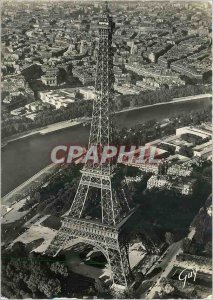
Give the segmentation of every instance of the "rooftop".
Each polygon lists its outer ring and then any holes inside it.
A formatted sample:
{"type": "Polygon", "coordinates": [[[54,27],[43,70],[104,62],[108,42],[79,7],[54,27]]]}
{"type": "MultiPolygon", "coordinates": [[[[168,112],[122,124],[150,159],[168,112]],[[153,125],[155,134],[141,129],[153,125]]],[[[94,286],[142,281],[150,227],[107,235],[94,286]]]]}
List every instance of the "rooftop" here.
{"type": "Polygon", "coordinates": [[[193,150],[198,151],[202,151],[206,148],[212,147],[212,141],[209,141],[205,143],[194,147],[193,150]]]}

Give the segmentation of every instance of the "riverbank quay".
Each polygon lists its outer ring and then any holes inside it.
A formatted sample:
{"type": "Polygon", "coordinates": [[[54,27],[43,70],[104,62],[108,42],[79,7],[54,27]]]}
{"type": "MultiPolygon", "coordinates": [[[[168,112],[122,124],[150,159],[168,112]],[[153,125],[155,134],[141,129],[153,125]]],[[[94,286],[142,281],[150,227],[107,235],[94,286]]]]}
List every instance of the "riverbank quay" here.
{"type": "MultiPolygon", "coordinates": [[[[83,117],[85,118],[81,118],[73,120],[64,121],[48,125],[48,126],[37,128],[39,129],[31,130],[31,131],[18,134],[12,136],[4,139],[2,139],[2,143],[1,146],[2,148],[6,146],[8,144],[14,141],[15,141],[29,137],[33,135],[40,134],[42,135],[57,131],[63,129],[70,127],[73,127],[82,124],[90,122],[91,118],[87,118],[83,117]]],[[[124,109],[120,111],[116,111],[115,114],[120,114],[131,111],[149,108],[151,107],[160,106],[177,103],[190,101],[197,100],[199,99],[204,101],[209,99],[213,99],[211,94],[202,94],[200,95],[196,95],[184,97],[177,98],[173,98],[171,101],[167,102],[163,102],[147,105],[142,106],[130,107],[124,109]]]]}
{"type": "Polygon", "coordinates": [[[3,139],[1,145],[2,148],[8,145],[9,143],[22,139],[35,135],[40,134],[42,135],[66,128],[82,124],[83,123],[86,121],[89,121],[85,118],[81,118],[83,119],[74,120],[70,120],[56,123],[43,127],[27,132],[14,135],[8,138],[3,139]]]}
{"type": "MultiPolygon", "coordinates": [[[[21,199],[26,198],[40,187],[48,182],[51,178],[57,174],[59,170],[58,165],[54,164],[50,164],[24,182],[4,196],[1,200],[2,205],[5,206],[9,207],[15,203],[19,202],[21,199]]],[[[10,211],[9,209],[8,212],[10,211]]]]}

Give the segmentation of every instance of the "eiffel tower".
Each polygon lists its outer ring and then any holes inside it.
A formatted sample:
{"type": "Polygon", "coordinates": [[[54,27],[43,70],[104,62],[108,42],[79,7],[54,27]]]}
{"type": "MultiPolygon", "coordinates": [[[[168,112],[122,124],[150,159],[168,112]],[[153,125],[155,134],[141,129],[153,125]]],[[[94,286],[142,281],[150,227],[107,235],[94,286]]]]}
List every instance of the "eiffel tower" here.
{"type": "MultiPolygon", "coordinates": [[[[106,259],[110,268],[112,284],[127,287],[131,281],[131,275],[128,257],[127,248],[125,244],[123,230],[123,225],[131,214],[131,212],[125,195],[124,186],[118,185],[115,179],[114,165],[110,160],[103,164],[98,164],[87,162],[81,171],[82,175],[80,181],[75,197],[70,209],[62,218],[62,225],[57,234],[48,248],[45,254],[55,256],[62,250],[66,249],[80,242],[91,245],[98,251],[102,252],[106,259]],[[88,206],[96,199],[100,207],[101,215],[100,220],[88,219],[86,214],[88,206]]],[[[113,86],[113,64],[112,37],[114,26],[107,4],[98,23],[99,36],[98,55],[96,74],[96,98],[93,103],[93,110],[88,149],[94,145],[102,149],[104,145],[110,145],[111,130],[112,126],[110,117],[112,110],[113,86]]]]}

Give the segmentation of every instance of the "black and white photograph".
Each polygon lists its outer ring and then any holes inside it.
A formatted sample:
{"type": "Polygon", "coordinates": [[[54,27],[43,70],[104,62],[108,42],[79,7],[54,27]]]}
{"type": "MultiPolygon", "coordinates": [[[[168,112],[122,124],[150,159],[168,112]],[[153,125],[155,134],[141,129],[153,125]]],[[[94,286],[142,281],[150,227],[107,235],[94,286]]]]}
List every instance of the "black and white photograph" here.
{"type": "Polygon", "coordinates": [[[3,0],[1,4],[1,299],[212,299],[212,2],[204,0],[51,0],[3,0]]]}

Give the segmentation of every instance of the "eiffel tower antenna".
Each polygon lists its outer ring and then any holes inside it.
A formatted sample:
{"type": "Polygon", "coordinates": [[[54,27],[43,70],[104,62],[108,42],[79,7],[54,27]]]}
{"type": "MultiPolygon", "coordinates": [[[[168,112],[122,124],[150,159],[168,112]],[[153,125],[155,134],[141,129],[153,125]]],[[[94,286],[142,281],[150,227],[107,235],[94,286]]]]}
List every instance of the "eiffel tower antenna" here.
{"type": "MultiPolygon", "coordinates": [[[[73,202],[70,209],[62,218],[62,225],[60,229],[47,250],[45,254],[56,256],[60,251],[71,247],[75,244],[82,242],[89,244],[103,253],[107,261],[111,271],[111,279],[113,284],[127,287],[130,281],[130,270],[127,250],[123,233],[123,225],[131,213],[124,189],[125,187],[121,182],[120,187],[115,180],[113,167],[111,161],[101,164],[97,164],[89,162],[85,164],[81,172],[82,173],[78,188],[73,202]],[[98,198],[101,214],[100,219],[87,219],[87,212],[93,200],[98,198]]],[[[113,62],[112,39],[114,24],[109,13],[103,13],[98,23],[99,37],[95,90],[96,88],[96,98],[93,102],[93,110],[89,140],[89,148],[95,145],[101,149],[111,143],[111,118],[113,94],[113,62]]]]}
{"type": "Polygon", "coordinates": [[[105,10],[109,12],[108,2],[106,0],[105,3],[105,10]]]}

